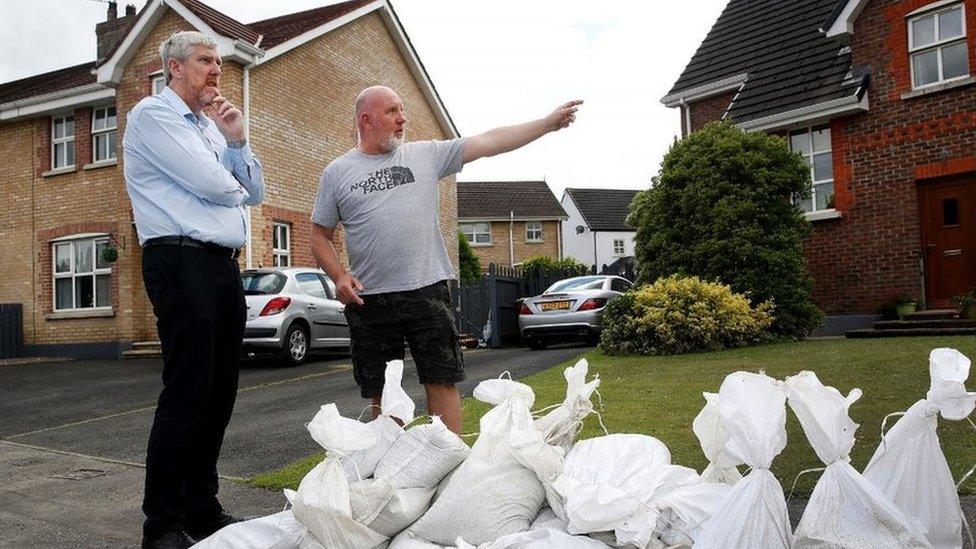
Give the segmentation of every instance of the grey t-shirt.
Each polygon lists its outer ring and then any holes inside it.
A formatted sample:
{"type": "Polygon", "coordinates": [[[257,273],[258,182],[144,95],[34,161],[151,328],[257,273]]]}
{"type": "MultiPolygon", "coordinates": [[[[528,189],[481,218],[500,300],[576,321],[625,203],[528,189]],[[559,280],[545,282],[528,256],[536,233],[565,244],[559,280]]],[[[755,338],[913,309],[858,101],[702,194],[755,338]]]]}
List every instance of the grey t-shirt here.
{"type": "Polygon", "coordinates": [[[346,241],[351,273],[363,284],[362,294],[374,294],[415,289],[455,277],[439,226],[439,180],[462,170],[462,139],[443,141],[422,141],[405,143],[390,153],[378,155],[365,155],[355,148],[328,164],[322,175],[311,220],[322,227],[333,228],[341,221],[346,232],[346,241]]]}

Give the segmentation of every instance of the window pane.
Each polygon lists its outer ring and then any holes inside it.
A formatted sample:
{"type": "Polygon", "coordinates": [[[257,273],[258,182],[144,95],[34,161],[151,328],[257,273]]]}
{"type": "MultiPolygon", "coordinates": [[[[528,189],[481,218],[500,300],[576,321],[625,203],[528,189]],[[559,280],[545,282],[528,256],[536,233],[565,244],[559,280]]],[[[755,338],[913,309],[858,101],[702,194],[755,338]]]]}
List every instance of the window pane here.
{"type": "Polygon", "coordinates": [[[810,212],[813,208],[813,201],[812,197],[808,197],[798,202],[798,207],[805,212],[810,212]]]}
{"type": "Polygon", "coordinates": [[[823,128],[816,129],[812,132],[813,142],[813,150],[818,152],[831,150],[830,133],[829,127],[821,127],[823,128]]]}
{"type": "Polygon", "coordinates": [[[93,268],[92,255],[92,240],[81,241],[75,242],[75,273],[82,273],[91,272],[93,268]]]}
{"type": "Polygon", "coordinates": [[[105,118],[104,111],[100,109],[96,109],[94,113],[92,128],[94,132],[105,128],[105,118]]]}
{"type": "Polygon", "coordinates": [[[832,164],[832,153],[828,152],[826,153],[816,154],[813,158],[814,167],[813,176],[815,181],[821,181],[833,179],[832,164]]]}
{"type": "Polygon", "coordinates": [[[490,227],[489,223],[478,223],[476,224],[475,225],[475,231],[478,232],[485,233],[489,233],[490,231],[490,227]]]}
{"type": "Polygon", "coordinates": [[[833,207],[832,198],[834,194],[833,183],[828,183],[824,184],[814,185],[816,197],[816,210],[825,210],[833,207]]]}
{"type": "Polygon", "coordinates": [[[70,261],[71,247],[69,243],[64,243],[55,245],[55,273],[63,273],[70,272],[70,261]]]}
{"type": "Polygon", "coordinates": [[[939,14],[939,36],[940,40],[944,40],[962,36],[963,32],[962,13],[961,7],[956,8],[939,14]]]}
{"type": "Polygon", "coordinates": [[[107,155],[106,158],[111,159],[118,157],[116,153],[117,147],[117,131],[112,131],[108,133],[107,155]]]}
{"type": "Polygon", "coordinates": [[[72,278],[55,279],[55,289],[56,309],[68,309],[73,308],[72,283],[72,278]]]}
{"type": "Polygon", "coordinates": [[[63,119],[54,119],[53,134],[54,138],[56,139],[64,137],[64,123],[63,119]]]}
{"type": "Polygon", "coordinates": [[[916,86],[923,86],[938,81],[937,50],[932,50],[918,54],[913,55],[912,59],[916,86]]]}
{"type": "Polygon", "coordinates": [[[953,78],[966,75],[968,74],[968,62],[967,43],[964,41],[944,47],[942,51],[943,61],[943,73],[945,79],[953,78]]]}
{"type": "Polygon", "coordinates": [[[55,144],[53,152],[53,168],[59,168],[65,166],[65,144],[55,144]]]}
{"type": "Polygon", "coordinates": [[[103,251],[108,245],[108,241],[103,240],[96,242],[95,259],[96,264],[96,268],[101,269],[106,268],[110,268],[111,265],[103,260],[102,255],[103,255],[103,251]]]}
{"type": "Polygon", "coordinates": [[[956,197],[942,199],[942,211],[943,213],[942,226],[955,226],[959,225],[959,213],[958,200],[956,197]]]}
{"type": "Polygon", "coordinates": [[[806,155],[810,153],[810,140],[809,135],[805,130],[804,132],[791,134],[790,139],[790,146],[792,151],[802,153],[806,155]]]}
{"type": "Polygon", "coordinates": [[[288,255],[282,255],[280,260],[281,266],[285,267],[289,267],[290,265],[290,256],[288,255]]]}
{"type": "Polygon", "coordinates": [[[488,234],[476,234],[475,237],[475,242],[478,243],[490,243],[490,235],[488,234]]]}
{"type": "Polygon", "coordinates": [[[65,159],[65,166],[70,166],[75,164],[75,156],[74,141],[70,141],[65,143],[66,150],[65,159]]]}
{"type": "Polygon", "coordinates": [[[80,276],[75,278],[76,308],[89,308],[94,307],[94,296],[93,277],[89,276],[80,276]]]}
{"type": "Polygon", "coordinates": [[[96,276],[96,306],[101,307],[106,307],[111,306],[110,295],[110,275],[100,275],[96,276]]]}
{"type": "Polygon", "coordinates": [[[107,118],[106,127],[112,128],[117,126],[117,116],[115,107],[108,108],[108,113],[107,118]]]}
{"type": "Polygon", "coordinates": [[[74,129],[74,121],[73,116],[65,117],[65,136],[73,136],[75,132],[74,129]]]}
{"type": "Polygon", "coordinates": [[[912,21],[911,25],[912,31],[912,45],[916,48],[929,45],[935,42],[935,19],[934,15],[930,15],[912,21]]]}
{"type": "Polygon", "coordinates": [[[94,144],[95,154],[95,161],[99,161],[105,159],[106,155],[107,145],[107,136],[104,134],[99,134],[94,136],[95,138],[94,144]]]}
{"type": "Polygon", "coordinates": [[[273,229],[273,249],[280,249],[280,226],[274,224],[273,229]]]}

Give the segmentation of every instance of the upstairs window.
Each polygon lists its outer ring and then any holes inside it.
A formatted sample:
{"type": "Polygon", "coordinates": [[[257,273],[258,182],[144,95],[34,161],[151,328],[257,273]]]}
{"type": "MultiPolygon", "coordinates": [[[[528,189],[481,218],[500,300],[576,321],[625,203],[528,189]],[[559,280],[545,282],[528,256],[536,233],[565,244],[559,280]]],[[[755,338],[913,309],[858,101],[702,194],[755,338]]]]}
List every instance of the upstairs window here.
{"type": "Polygon", "coordinates": [[[93,110],[92,121],[92,137],[93,161],[98,162],[112,160],[116,159],[117,155],[116,151],[117,139],[117,121],[116,106],[97,108],[93,110]]]}
{"type": "Polygon", "coordinates": [[[151,93],[154,95],[161,93],[166,86],[165,77],[161,75],[152,78],[151,83],[151,93]]]}
{"type": "Polygon", "coordinates": [[[802,155],[810,167],[812,183],[812,189],[810,197],[797,202],[804,212],[811,212],[834,209],[834,183],[833,179],[831,141],[830,130],[828,126],[820,126],[790,133],[790,149],[802,155]]]}
{"type": "Polygon", "coordinates": [[[960,3],[923,13],[908,19],[909,48],[913,88],[920,88],[968,76],[969,65],[966,36],[964,5],[960,3]]]}
{"type": "Polygon", "coordinates": [[[526,223],[526,242],[542,242],[543,237],[542,228],[542,223],[537,221],[533,222],[531,221],[526,223]]]}
{"type": "Polygon", "coordinates": [[[625,243],[624,239],[613,239],[613,255],[618,256],[624,255],[625,251],[625,243]]]}
{"type": "Polygon", "coordinates": [[[288,267],[291,265],[290,258],[290,224],[275,222],[273,225],[273,266],[280,267],[288,267]]]}
{"type": "Polygon", "coordinates": [[[486,222],[481,222],[479,223],[464,223],[460,224],[460,230],[467,238],[469,242],[474,245],[491,245],[491,236],[490,223],[486,222]]]}
{"type": "Polygon", "coordinates": [[[75,141],[74,116],[65,116],[63,117],[55,117],[52,121],[52,161],[51,165],[53,169],[69,168],[75,166],[75,141]]]}

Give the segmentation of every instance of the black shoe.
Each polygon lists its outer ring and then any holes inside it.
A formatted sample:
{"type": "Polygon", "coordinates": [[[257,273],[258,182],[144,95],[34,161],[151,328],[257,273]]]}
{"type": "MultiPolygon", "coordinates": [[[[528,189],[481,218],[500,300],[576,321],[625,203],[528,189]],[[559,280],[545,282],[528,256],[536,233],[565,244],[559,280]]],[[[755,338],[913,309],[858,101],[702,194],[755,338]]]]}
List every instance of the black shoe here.
{"type": "Polygon", "coordinates": [[[157,536],[149,537],[144,535],[141,545],[142,549],[187,549],[194,545],[194,541],[182,530],[172,530],[157,536]]]}
{"type": "Polygon", "coordinates": [[[186,531],[194,540],[201,541],[224,527],[238,522],[242,522],[246,519],[236,517],[224,511],[208,520],[200,521],[196,521],[186,520],[186,531]]]}

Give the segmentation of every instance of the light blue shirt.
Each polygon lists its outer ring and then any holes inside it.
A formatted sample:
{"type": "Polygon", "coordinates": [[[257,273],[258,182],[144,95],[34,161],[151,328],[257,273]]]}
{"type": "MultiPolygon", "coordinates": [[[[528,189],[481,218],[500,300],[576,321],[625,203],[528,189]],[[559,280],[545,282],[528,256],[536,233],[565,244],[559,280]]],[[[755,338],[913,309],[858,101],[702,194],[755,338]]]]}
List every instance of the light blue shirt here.
{"type": "Polygon", "coordinates": [[[153,238],[164,236],[183,236],[232,248],[242,247],[246,239],[248,219],[244,206],[260,204],[264,195],[264,182],[261,164],[247,145],[239,149],[227,148],[225,139],[211,120],[201,113],[198,118],[174,91],[167,87],[159,94],[144,98],[129,112],[123,141],[125,182],[131,202],[140,245],[153,238]]]}

